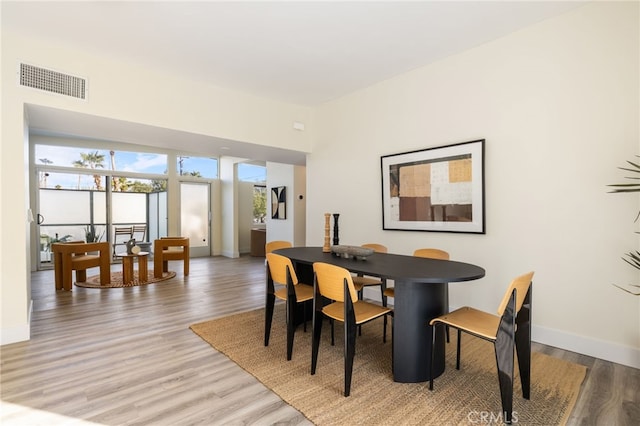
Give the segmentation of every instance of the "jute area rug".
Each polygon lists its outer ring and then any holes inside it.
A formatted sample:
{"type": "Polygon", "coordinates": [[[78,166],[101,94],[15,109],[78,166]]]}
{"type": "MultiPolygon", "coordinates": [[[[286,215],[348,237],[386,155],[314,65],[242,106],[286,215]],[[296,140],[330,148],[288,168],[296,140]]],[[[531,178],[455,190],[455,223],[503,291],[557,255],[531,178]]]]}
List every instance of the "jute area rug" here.
{"type": "MultiPolygon", "coordinates": [[[[276,305],[269,347],[264,346],[264,309],[252,311],[192,325],[191,329],[214,348],[227,356],[317,425],[441,425],[502,423],[501,405],[493,345],[480,339],[463,335],[461,370],[455,370],[456,332],[451,333],[452,340],[447,346],[446,371],[434,381],[434,391],[429,391],[428,382],[407,384],[393,382],[391,359],[391,343],[382,344],[382,320],[363,325],[362,335],[357,338],[351,393],[349,397],[344,398],[343,357],[343,335],[341,327],[336,322],[336,346],[330,346],[330,329],[328,322],[324,324],[316,374],[310,375],[311,351],[311,325],[309,321],[306,334],[300,325],[296,331],[292,361],[286,361],[286,329],[284,315],[284,305],[276,305]]],[[[587,368],[539,353],[533,353],[531,399],[523,400],[518,375],[514,384],[514,423],[525,425],[558,425],[565,424],[577,399],[587,368]]]]}
{"type": "Polygon", "coordinates": [[[132,282],[127,283],[123,283],[123,279],[122,272],[111,272],[110,283],[103,285],[100,281],[100,276],[98,275],[88,277],[86,282],[75,282],[75,285],[79,287],[104,289],[102,288],[118,288],[131,287],[151,284],[156,283],[170,279],[176,276],[176,272],[173,271],[165,272],[161,278],[155,278],[150,272],[148,277],[144,280],[139,280],[138,271],[134,271],[134,278],[132,282]]]}

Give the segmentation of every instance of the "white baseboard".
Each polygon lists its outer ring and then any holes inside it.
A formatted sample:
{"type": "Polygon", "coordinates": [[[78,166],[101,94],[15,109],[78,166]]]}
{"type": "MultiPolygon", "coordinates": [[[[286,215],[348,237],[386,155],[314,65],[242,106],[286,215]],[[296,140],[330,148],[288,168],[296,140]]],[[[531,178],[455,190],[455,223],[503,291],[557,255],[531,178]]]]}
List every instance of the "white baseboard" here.
{"type": "Polygon", "coordinates": [[[30,324],[32,315],[33,305],[33,300],[31,300],[29,306],[28,316],[26,324],[19,325],[10,327],[2,327],[0,330],[0,345],[5,345],[18,342],[30,340],[30,324]]]}
{"type": "Polygon", "coordinates": [[[640,348],[636,348],[594,338],[575,334],[559,330],[533,325],[532,330],[532,340],[536,342],[593,357],[639,369],[640,369],[640,348]]]}
{"type": "Polygon", "coordinates": [[[222,256],[230,258],[236,258],[240,257],[240,253],[239,251],[235,251],[223,250],[221,254],[222,254],[222,256]]]}

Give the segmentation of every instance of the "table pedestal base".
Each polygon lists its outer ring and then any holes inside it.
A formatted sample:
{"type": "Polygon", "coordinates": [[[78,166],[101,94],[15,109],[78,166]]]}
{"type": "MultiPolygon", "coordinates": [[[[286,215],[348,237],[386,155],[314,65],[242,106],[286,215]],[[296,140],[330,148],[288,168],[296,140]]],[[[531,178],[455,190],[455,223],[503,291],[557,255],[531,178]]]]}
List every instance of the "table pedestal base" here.
{"type": "MultiPolygon", "coordinates": [[[[445,313],[443,308],[449,305],[446,295],[446,283],[427,283],[405,282],[395,281],[393,332],[393,369],[394,381],[407,383],[424,382],[430,379],[432,335],[432,329],[429,325],[430,320],[445,313]]],[[[445,364],[445,338],[444,327],[437,327],[435,354],[434,378],[443,373],[445,364]]]]}

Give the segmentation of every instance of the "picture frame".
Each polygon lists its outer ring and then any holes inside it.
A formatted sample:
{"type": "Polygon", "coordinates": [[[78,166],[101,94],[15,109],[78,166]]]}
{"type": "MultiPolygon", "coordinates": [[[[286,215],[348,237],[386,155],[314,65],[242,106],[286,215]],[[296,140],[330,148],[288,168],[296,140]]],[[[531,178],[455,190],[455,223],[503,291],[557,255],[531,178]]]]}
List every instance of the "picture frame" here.
{"type": "Polygon", "coordinates": [[[286,189],[285,185],[280,187],[275,187],[271,188],[271,209],[272,219],[282,220],[286,219],[286,189]]]}
{"type": "Polygon", "coordinates": [[[471,141],[384,156],[381,157],[382,185],[383,230],[429,231],[485,234],[485,200],[484,159],[485,139],[471,141]]]}

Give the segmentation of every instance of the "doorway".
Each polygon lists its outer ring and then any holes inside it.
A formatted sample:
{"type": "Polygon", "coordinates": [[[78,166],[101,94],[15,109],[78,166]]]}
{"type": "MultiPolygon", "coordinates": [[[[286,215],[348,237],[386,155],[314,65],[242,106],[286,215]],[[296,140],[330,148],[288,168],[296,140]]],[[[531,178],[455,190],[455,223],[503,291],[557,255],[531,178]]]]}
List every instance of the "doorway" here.
{"type": "Polygon", "coordinates": [[[180,204],[181,236],[189,238],[190,252],[190,257],[199,257],[210,256],[211,251],[210,242],[211,211],[210,206],[210,185],[206,183],[180,182],[180,204]]]}

